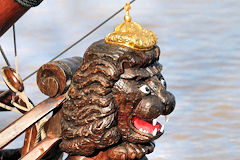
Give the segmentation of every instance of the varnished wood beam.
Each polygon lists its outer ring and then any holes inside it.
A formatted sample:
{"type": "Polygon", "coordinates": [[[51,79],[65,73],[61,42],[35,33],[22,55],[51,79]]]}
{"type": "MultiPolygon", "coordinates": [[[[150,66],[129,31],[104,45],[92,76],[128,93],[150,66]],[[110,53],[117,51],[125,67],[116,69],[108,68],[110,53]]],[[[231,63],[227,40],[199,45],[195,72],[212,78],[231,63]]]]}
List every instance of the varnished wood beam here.
{"type": "Polygon", "coordinates": [[[23,15],[27,12],[29,8],[28,7],[24,7],[17,2],[13,0],[0,0],[0,38],[17,20],[23,15]]]}

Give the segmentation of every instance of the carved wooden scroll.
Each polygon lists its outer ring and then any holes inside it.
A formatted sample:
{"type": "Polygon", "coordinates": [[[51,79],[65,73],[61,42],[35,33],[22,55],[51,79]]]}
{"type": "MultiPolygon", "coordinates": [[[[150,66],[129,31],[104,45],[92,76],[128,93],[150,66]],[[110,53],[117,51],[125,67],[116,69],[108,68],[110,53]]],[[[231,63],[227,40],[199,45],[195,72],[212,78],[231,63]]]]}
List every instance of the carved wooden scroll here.
{"type": "Polygon", "coordinates": [[[48,63],[41,66],[37,73],[37,82],[38,86],[42,93],[51,97],[54,97],[62,94],[66,92],[70,86],[72,77],[76,70],[82,62],[82,58],[78,57],[71,57],[73,58],[68,58],[48,63]]]}

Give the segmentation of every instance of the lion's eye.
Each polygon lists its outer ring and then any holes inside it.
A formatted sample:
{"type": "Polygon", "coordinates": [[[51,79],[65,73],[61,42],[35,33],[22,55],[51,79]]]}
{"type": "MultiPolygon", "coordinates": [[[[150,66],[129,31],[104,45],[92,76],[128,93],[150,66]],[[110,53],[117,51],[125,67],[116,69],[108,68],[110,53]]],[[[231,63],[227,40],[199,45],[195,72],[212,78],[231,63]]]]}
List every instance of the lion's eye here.
{"type": "Polygon", "coordinates": [[[140,89],[143,93],[148,94],[151,92],[150,88],[146,85],[144,85],[140,87],[140,89]]]}
{"type": "Polygon", "coordinates": [[[167,85],[165,80],[162,76],[160,80],[160,81],[163,88],[166,89],[167,87],[167,85]]]}

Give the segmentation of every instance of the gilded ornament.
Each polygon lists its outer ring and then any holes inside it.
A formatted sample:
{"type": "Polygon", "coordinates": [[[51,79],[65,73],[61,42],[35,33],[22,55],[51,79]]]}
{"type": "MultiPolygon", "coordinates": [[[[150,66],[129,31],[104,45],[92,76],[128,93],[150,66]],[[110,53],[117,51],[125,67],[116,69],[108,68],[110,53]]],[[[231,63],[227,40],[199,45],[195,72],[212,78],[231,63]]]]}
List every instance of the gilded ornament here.
{"type": "Polygon", "coordinates": [[[132,19],[129,13],[129,11],[131,8],[129,3],[126,3],[124,9],[126,12],[124,18],[125,22],[124,22],[120,24],[115,28],[114,32],[109,33],[105,38],[105,42],[107,43],[114,44],[121,46],[127,47],[136,50],[148,50],[152,48],[152,47],[156,45],[158,39],[155,33],[149,30],[143,29],[142,28],[138,23],[130,21],[132,19]]]}

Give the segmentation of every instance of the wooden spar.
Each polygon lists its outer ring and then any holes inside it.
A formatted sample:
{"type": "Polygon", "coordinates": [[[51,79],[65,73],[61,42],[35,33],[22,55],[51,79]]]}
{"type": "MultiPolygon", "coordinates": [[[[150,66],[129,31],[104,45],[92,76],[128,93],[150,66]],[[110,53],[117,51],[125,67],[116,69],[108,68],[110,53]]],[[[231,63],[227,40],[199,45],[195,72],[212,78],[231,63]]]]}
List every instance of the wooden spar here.
{"type": "MultiPolygon", "coordinates": [[[[54,116],[49,119],[49,121],[44,124],[44,127],[47,132],[47,137],[45,138],[37,145],[28,153],[20,158],[20,160],[24,160],[35,159],[37,160],[42,158],[52,147],[53,146],[61,139],[61,122],[62,112],[61,110],[54,115],[54,116]]],[[[55,155],[57,156],[56,153],[55,155]]]]}
{"type": "Polygon", "coordinates": [[[30,149],[31,150],[34,146],[37,138],[37,130],[36,125],[33,125],[27,129],[26,132],[24,142],[23,148],[22,146],[21,151],[21,155],[24,155],[28,153],[30,149]]]}
{"type": "Polygon", "coordinates": [[[0,150],[4,148],[4,146],[5,146],[13,140],[23,132],[30,126],[50,112],[55,108],[59,106],[66,97],[66,94],[65,94],[58,97],[53,98],[49,98],[42,102],[31,110],[15,121],[8,126],[0,132],[0,140],[1,138],[0,145],[0,150]]]}
{"type": "Polygon", "coordinates": [[[28,7],[24,7],[14,0],[0,0],[0,38],[17,20],[23,15],[27,12],[29,8],[28,7]]]}

